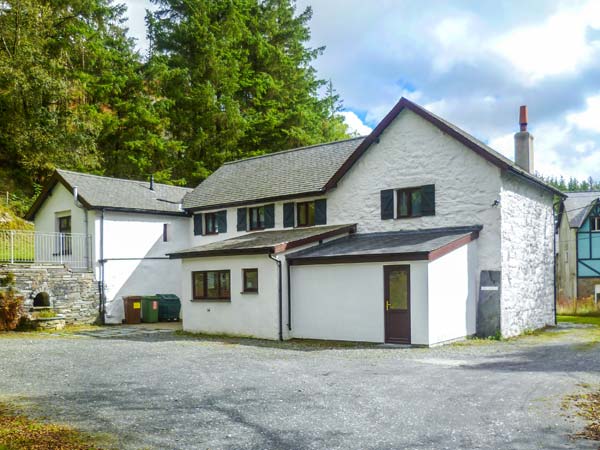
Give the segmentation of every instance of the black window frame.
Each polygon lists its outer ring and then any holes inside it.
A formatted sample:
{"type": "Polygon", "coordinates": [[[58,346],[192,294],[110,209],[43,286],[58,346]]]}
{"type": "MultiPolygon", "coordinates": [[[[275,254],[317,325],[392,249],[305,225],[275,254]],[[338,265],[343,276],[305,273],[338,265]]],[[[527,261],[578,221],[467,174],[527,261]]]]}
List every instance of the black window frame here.
{"type": "Polygon", "coordinates": [[[192,271],[192,300],[197,301],[231,301],[231,270],[209,270],[207,271],[192,271]],[[218,285],[217,289],[219,296],[208,296],[208,273],[216,274],[216,278],[218,285]],[[203,275],[203,296],[197,295],[196,288],[196,277],[199,273],[203,275]],[[226,272],[228,280],[228,289],[229,295],[223,295],[223,292],[221,284],[221,274],[226,272]]]}
{"type": "Polygon", "coordinates": [[[262,230],[266,229],[266,205],[260,205],[262,206],[252,207],[248,208],[248,229],[252,231],[262,230]],[[257,220],[256,223],[253,219],[253,213],[256,212],[256,216],[257,220]],[[260,211],[262,208],[262,223],[260,220],[260,211]]]}
{"type": "Polygon", "coordinates": [[[218,225],[217,212],[210,212],[204,214],[204,235],[213,235],[218,234],[218,225]]]}
{"type": "Polygon", "coordinates": [[[169,233],[168,232],[168,223],[164,223],[163,226],[163,242],[168,242],[169,233]]]}
{"type": "Polygon", "coordinates": [[[242,285],[243,287],[242,292],[245,293],[258,293],[259,287],[259,281],[258,268],[243,268],[242,271],[242,275],[243,281],[242,285]],[[256,287],[254,288],[249,288],[247,284],[247,277],[248,273],[252,273],[250,272],[256,273],[256,287]]]}
{"type": "Polygon", "coordinates": [[[400,219],[407,218],[423,217],[422,208],[422,187],[413,187],[411,188],[396,189],[396,218],[400,219]],[[413,214],[413,195],[417,193],[421,196],[421,205],[420,210],[418,214],[413,214]],[[401,216],[401,200],[403,194],[408,194],[407,214],[401,216]]]}
{"type": "Polygon", "coordinates": [[[296,203],[296,218],[297,222],[296,227],[306,227],[315,226],[316,222],[316,203],[313,199],[313,201],[309,201],[301,202],[296,203]],[[304,220],[302,219],[301,208],[306,206],[306,212],[304,220]],[[312,224],[310,218],[310,209],[312,205],[312,224]]]}

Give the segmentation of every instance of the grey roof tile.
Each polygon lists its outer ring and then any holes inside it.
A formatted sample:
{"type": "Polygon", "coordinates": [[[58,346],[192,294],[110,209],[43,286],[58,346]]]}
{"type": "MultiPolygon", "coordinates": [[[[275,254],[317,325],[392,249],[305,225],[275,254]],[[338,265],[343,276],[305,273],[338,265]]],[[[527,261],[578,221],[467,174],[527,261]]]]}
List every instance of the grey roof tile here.
{"type": "Polygon", "coordinates": [[[222,166],[184,198],[183,206],[190,209],[249,202],[321,191],[327,182],[348,158],[364,138],[355,138],[347,140],[289,150],[227,163],[222,166]]]}
{"type": "Polygon", "coordinates": [[[58,169],[56,172],[72,187],[77,186],[78,194],[86,203],[95,208],[101,207],[138,210],[158,212],[182,212],[179,206],[184,195],[192,190],[191,189],[157,183],[154,183],[154,190],[149,190],[149,181],[137,181],[92,175],[58,169]]]}
{"type": "Polygon", "coordinates": [[[567,197],[564,201],[564,206],[570,227],[575,228],[581,227],[591,208],[593,203],[600,197],[600,191],[586,191],[584,192],[572,192],[566,193],[567,197]]]}
{"type": "Polygon", "coordinates": [[[355,229],[355,224],[348,224],[344,225],[332,225],[301,228],[254,232],[248,233],[240,236],[195,247],[169,254],[170,258],[185,258],[224,255],[230,255],[268,253],[277,253],[307,242],[318,240],[327,236],[332,236],[350,232],[355,229]]]}
{"type": "Polygon", "coordinates": [[[297,260],[317,258],[329,258],[355,256],[367,256],[415,253],[421,253],[425,254],[443,247],[463,237],[482,230],[481,225],[471,227],[456,227],[425,230],[365,233],[351,234],[345,237],[330,241],[324,244],[289,254],[287,258],[291,260],[297,260]]]}

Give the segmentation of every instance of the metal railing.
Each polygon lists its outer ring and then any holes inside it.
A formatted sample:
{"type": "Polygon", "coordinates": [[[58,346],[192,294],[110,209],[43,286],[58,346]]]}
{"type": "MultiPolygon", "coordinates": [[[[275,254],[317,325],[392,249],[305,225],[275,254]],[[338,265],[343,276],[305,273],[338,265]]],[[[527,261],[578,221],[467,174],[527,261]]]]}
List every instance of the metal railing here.
{"type": "Polygon", "coordinates": [[[0,231],[0,263],[20,264],[25,263],[60,264],[64,264],[72,268],[83,269],[91,269],[91,236],[86,234],[64,233],[46,233],[22,230],[0,231]]]}

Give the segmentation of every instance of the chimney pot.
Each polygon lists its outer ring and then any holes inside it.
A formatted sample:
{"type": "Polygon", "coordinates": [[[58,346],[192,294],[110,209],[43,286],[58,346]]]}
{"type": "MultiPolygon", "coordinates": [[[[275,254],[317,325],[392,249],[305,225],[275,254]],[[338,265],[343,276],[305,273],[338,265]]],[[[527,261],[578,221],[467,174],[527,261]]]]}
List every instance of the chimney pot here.
{"type": "Polygon", "coordinates": [[[149,188],[150,190],[154,190],[154,177],[152,173],[150,176],[150,184],[149,188]]]}
{"type": "Polygon", "coordinates": [[[521,106],[520,107],[520,119],[519,117],[520,129],[522,131],[527,131],[528,117],[527,105],[523,105],[521,106]]]}

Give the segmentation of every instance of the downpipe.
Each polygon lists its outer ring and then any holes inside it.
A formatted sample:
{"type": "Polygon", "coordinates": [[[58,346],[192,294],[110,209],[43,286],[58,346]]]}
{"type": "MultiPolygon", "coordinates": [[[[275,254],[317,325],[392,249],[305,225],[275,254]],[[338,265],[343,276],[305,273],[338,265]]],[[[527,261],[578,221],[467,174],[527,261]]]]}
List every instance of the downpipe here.
{"type": "Polygon", "coordinates": [[[104,256],[104,214],[105,212],[103,208],[101,211],[100,224],[100,239],[99,251],[100,255],[99,262],[99,282],[98,280],[99,288],[99,312],[102,325],[105,325],[104,300],[105,297],[104,292],[104,263],[105,265],[104,256]]]}
{"type": "Polygon", "coordinates": [[[283,335],[282,314],[282,305],[283,301],[282,294],[282,262],[278,258],[274,257],[272,253],[268,254],[269,258],[277,263],[278,277],[278,331],[279,341],[283,341],[283,335]]]}

